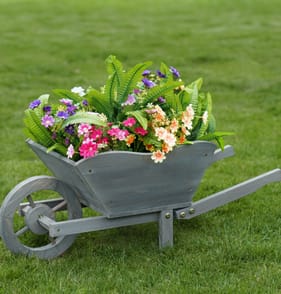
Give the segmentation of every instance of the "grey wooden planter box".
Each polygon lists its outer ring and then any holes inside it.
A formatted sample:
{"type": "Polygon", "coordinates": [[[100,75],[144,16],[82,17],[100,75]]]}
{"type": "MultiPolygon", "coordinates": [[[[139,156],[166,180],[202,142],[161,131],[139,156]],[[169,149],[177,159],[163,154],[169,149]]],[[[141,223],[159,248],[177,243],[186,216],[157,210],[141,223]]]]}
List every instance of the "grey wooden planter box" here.
{"type": "Polygon", "coordinates": [[[174,208],[179,208],[189,206],[196,190],[207,167],[219,158],[218,154],[222,157],[232,154],[232,149],[227,149],[225,153],[219,151],[215,152],[217,148],[215,144],[209,142],[201,141],[196,142],[192,145],[181,146],[177,148],[166,157],[168,157],[163,163],[155,164],[151,159],[151,154],[120,151],[116,151],[101,153],[92,158],[85,159],[75,162],[54,152],[46,153],[46,148],[29,140],[28,143],[32,149],[57,178],[68,184],[78,190],[81,200],[86,205],[110,218],[131,215],[140,214],[174,208]]]}
{"type": "Polygon", "coordinates": [[[269,183],[281,180],[281,169],[276,169],[194,202],[192,200],[206,169],[214,162],[234,154],[232,147],[227,145],[223,152],[217,149],[215,144],[203,141],[197,141],[193,144],[178,147],[168,155],[166,160],[160,164],[155,164],[151,159],[151,154],[116,151],[101,153],[94,157],[74,162],[54,152],[47,153],[46,148],[30,140],[26,140],[28,144],[55,176],[36,176],[25,180],[12,189],[2,204],[0,212],[0,234],[5,244],[12,252],[36,256],[47,259],[53,258],[63,253],[74,241],[76,234],[150,222],[159,222],[159,244],[161,248],[173,245],[173,218],[186,220],[247,195],[269,183]],[[36,235],[46,235],[50,238],[42,245],[27,244],[25,236],[26,232],[36,235]],[[60,194],[59,198],[35,199],[35,195],[42,191],[49,190],[60,194]],[[82,207],[88,207],[100,214],[99,216],[87,217],[82,217],[82,207]],[[56,218],[62,211],[66,219],[56,218]],[[15,215],[21,218],[15,220],[15,215]]]}

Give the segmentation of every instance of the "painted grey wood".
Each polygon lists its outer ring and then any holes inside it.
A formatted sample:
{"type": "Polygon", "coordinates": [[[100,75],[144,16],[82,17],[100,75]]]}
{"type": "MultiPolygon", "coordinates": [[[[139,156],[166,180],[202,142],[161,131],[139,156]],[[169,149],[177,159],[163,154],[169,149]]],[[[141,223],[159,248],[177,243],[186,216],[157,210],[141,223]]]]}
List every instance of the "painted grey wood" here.
{"type": "Polygon", "coordinates": [[[256,191],[262,187],[270,183],[275,182],[281,181],[281,169],[275,169],[268,172],[238,184],[234,186],[214,194],[210,196],[193,203],[189,207],[182,209],[176,210],[176,217],[180,219],[190,219],[204,213],[238,199],[250,194],[256,191]]]}
{"type": "Polygon", "coordinates": [[[169,247],[173,247],[173,210],[164,210],[160,212],[159,217],[159,247],[162,248],[169,247]]]}
{"type": "Polygon", "coordinates": [[[155,164],[151,159],[151,153],[141,153],[120,151],[116,151],[101,153],[94,157],[74,162],[54,152],[46,153],[46,148],[29,140],[28,143],[33,150],[58,179],[65,182],[78,191],[79,197],[86,205],[110,218],[140,214],[184,207],[189,206],[207,167],[215,161],[225,157],[233,155],[233,150],[229,145],[224,152],[216,150],[216,145],[210,142],[202,141],[198,141],[191,145],[179,146],[172,152],[167,155],[167,159],[162,164],[155,164]]]}
{"type": "Polygon", "coordinates": [[[75,239],[75,235],[62,236],[57,238],[44,246],[40,247],[31,247],[24,245],[18,237],[27,230],[35,232],[35,234],[41,234],[41,232],[36,225],[38,220],[34,219],[35,214],[31,212],[34,207],[37,211],[38,207],[41,211],[47,211],[46,207],[42,210],[41,209],[43,205],[42,203],[36,206],[36,202],[31,204],[25,216],[25,226],[15,232],[14,227],[14,216],[23,201],[30,195],[35,192],[43,190],[52,190],[58,192],[67,202],[68,219],[79,218],[83,215],[82,214],[80,203],[74,191],[69,186],[55,178],[46,176],[35,176],[24,181],[15,186],[6,197],[1,207],[0,214],[0,224],[1,236],[3,241],[9,250],[15,253],[20,253],[26,255],[34,255],[40,258],[45,259],[53,258],[63,253],[68,248],[69,248],[75,239]]]}
{"type": "Polygon", "coordinates": [[[107,218],[103,216],[90,217],[57,222],[53,220],[46,216],[42,216],[38,220],[43,227],[49,230],[50,237],[56,237],[74,234],[96,231],[115,228],[152,222],[156,222],[160,219],[158,217],[159,213],[155,212],[156,213],[152,213],[141,215],[137,215],[131,216],[112,219],[107,218]]]}

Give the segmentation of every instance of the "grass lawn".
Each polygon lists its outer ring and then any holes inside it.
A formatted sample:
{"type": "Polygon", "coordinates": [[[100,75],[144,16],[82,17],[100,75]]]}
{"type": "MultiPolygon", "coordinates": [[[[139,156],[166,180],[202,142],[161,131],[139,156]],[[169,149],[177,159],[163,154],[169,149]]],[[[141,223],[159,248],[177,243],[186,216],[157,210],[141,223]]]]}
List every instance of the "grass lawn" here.
{"type": "MultiPolygon", "coordinates": [[[[46,168],[25,145],[23,130],[23,112],[31,100],[56,88],[70,88],[74,86],[101,86],[106,76],[104,60],[109,54],[115,54],[128,67],[142,61],[153,60],[156,68],[162,61],[177,68],[190,82],[200,77],[204,78],[204,90],[212,93],[218,130],[235,131],[236,135],[225,140],[236,150],[236,156],[214,164],[207,172],[196,195],[198,199],[262,173],[281,166],[281,114],[281,4],[280,0],[212,0],[153,0],[132,1],[118,0],[99,1],[83,0],[0,0],[0,145],[0,202],[17,183],[33,175],[50,174],[46,168]]],[[[281,293],[281,182],[266,186],[252,195],[186,222],[176,221],[174,225],[175,248],[159,251],[157,224],[147,224],[79,235],[73,246],[61,257],[51,261],[45,261],[11,254],[0,239],[0,293],[274,293],[281,293]]]]}

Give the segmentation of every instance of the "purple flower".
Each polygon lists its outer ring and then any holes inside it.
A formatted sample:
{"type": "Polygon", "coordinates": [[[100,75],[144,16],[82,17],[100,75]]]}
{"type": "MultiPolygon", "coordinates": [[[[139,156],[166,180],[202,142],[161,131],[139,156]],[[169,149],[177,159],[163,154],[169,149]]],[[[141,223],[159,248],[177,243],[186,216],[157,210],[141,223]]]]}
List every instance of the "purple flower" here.
{"type": "Polygon", "coordinates": [[[159,97],[158,100],[160,103],[165,103],[166,101],[163,97],[159,97]]]}
{"type": "Polygon", "coordinates": [[[136,94],[137,95],[141,93],[141,90],[139,89],[135,89],[133,90],[134,94],[136,94]]]}
{"type": "Polygon", "coordinates": [[[69,115],[71,115],[75,114],[75,112],[77,109],[78,108],[74,105],[70,105],[67,107],[67,111],[69,115]]]}
{"type": "Polygon", "coordinates": [[[58,111],[57,113],[57,117],[64,119],[67,119],[69,117],[69,113],[65,111],[58,111]]]}
{"type": "Polygon", "coordinates": [[[129,94],[127,99],[123,104],[122,102],[122,106],[129,105],[133,105],[136,101],[136,99],[134,95],[132,94],[130,94],[130,96],[129,94]]]}
{"type": "Polygon", "coordinates": [[[87,100],[85,98],[82,102],[82,103],[84,106],[88,106],[89,104],[87,100]]]}
{"type": "Polygon", "coordinates": [[[33,101],[32,101],[29,106],[30,109],[32,109],[36,108],[41,104],[41,100],[37,99],[33,101]]]}
{"type": "Polygon", "coordinates": [[[150,70],[143,70],[145,71],[141,74],[144,76],[147,76],[151,73],[150,70]]]}
{"type": "Polygon", "coordinates": [[[152,81],[146,78],[145,78],[143,79],[142,80],[142,81],[147,88],[151,88],[155,86],[156,84],[152,81]]]}
{"type": "Polygon", "coordinates": [[[180,74],[177,70],[177,69],[171,66],[170,65],[170,70],[174,76],[175,78],[179,78],[180,76],[180,74]]]}
{"type": "Polygon", "coordinates": [[[65,132],[71,135],[74,135],[75,132],[74,125],[69,125],[65,127],[65,132]]]}
{"type": "Polygon", "coordinates": [[[70,139],[69,138],[65,138],[64,143],[67,147],[68,146],[70,142],[70,139]]]}
{"type": "Polygon", "coordinates": [[[165,78],[167,76],[160,71],[158,69],[157,72],[158,77],[163,78],[165,78]]]}
{"type": "Polygon", "coordinates": [[[49,113],[51,112],[51,106],[44,106],[43,109],[44,112],[49,113]]]}
{"type": "Polygon", "coordinates": [[[55,122],[55,118],[54,120],[53,116],[46,114],[43,118],[42,116],[41,123],[41,124],[47,128],[50,126],[54,126],[53,125],[55,122]]]}

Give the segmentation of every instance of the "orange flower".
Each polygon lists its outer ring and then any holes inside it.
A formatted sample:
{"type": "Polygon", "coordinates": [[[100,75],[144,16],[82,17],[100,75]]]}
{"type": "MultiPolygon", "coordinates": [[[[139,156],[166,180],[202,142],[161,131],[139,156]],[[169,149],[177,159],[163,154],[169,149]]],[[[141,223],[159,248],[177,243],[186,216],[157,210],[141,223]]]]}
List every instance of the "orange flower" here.
{"type": "Polygon", "coordinates": [[[164,153],[168,153],[168,152],[172,151],[172,149],[168,144],[164,143],[162,145],[162,150],[164,153]]]}
{"type": "Polygon", "coordinates": [[[183,133],[179,138],[178,142],[179,144],[183,144],[185,141],[185,136],[183,133]]]}
{"type": "Polygon", "coordinates": [[[126,137],[126,144],[129,148],[130,146],[134,141],[135,139],[135,136],[132,134],[130,134],[130,135],[126,137]]]}
{"type": "Polygon", "coordinates": [[[171,120],[170,129],[172,133],[175,133],[178,129],[179,125],[177,119],[175,118],[173,118],[172,122],[171,120]]]}

